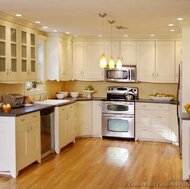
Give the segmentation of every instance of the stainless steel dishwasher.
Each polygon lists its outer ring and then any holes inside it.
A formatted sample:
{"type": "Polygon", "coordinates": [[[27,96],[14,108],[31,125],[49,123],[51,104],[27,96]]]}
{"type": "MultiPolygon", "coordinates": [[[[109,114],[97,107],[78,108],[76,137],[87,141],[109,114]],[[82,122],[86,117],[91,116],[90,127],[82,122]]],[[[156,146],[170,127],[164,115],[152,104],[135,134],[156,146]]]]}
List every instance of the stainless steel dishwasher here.
{"type": "Polygon", "coordinates": [[[54,152],[54,146],[55,148],[54,139],[54,107],[51,107],[40,111],[41,119],[41,152],[42,158],[53,152],[54,152]]]}

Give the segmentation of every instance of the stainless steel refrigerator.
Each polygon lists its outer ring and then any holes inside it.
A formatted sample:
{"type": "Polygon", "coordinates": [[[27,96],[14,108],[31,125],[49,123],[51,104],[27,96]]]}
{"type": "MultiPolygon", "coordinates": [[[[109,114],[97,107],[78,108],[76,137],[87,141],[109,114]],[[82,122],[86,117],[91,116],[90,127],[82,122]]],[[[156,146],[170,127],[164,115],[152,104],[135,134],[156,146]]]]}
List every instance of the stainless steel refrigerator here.
{"type": "Polygon", "coordinates": [[[182,106],[181,108],[182,104],[182,61],[179,65],[178,80],[177,95],[177,112],[178,126],[178,130],[179,142],[180,154],[181,159],[182,157],[182,122],[181,118],[182,112],[182,106]]]}

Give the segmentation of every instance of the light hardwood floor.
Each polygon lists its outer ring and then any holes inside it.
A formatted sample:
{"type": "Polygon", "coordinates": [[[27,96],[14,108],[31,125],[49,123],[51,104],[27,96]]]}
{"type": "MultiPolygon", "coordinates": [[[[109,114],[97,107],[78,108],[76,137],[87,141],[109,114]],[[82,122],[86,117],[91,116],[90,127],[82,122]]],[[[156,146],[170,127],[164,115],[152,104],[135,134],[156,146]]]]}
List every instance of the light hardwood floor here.
{"type": "Polygon", "coordinates": [[[157,189],[187,188],[184,184],[190,186],[190,183],[182,181],[182,169],[181,167],[182,163],[179,154],[179,149],[177,146],[167,143],[146,142],[119,140],[92,138],[85,138],[81,139],[76,139],[76,144],[70,144],[61,150],[60,155],[52,154],[42,159],[42,164],[34,163],[20,172],[17,178],[15,179],[9,176],[0,175],[0,189],[118,189],[153,188],[157,189]]]}

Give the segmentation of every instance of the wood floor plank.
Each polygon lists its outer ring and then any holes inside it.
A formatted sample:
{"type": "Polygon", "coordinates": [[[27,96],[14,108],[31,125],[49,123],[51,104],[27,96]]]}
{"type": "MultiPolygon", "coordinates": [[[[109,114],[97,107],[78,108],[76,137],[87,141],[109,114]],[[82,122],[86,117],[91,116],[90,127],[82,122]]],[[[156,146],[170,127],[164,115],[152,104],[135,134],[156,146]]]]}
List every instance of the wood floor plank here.
{"type": "Polygon", "coordinates": [[[189,182],[182,182],[182,161],[179,156],[179,149],[177,146],[167,143],[148,142],[111,139],[89,138],[83,138],[81,139],[76,139],[76,144],[70,144],[61,150],[61,154],[51,154],[44,158],[43,158],[41,164],[35,163],[20,171],[18,177],[15,179],[9,176],[0,175],[0,189],[79,189],[130,189],[140,188],[171,189],[171,185],[177,185],[177,188],[189,188],[183,186],[189,182]]]}

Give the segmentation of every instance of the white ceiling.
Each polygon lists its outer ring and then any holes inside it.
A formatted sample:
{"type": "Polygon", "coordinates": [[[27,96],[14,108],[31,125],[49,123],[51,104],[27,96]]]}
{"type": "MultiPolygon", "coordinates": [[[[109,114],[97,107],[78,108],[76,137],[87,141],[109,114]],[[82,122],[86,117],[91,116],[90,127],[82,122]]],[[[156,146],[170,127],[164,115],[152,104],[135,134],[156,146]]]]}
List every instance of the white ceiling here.
{"type": "Polygon", "coordinates": [[[181,33],[181,23],[190,24],[190,0],[0,0],[0,11],[14,16],[17,13],[23,14],[22,19],[32,22],[41,21],[41,26],[47,26],[48,29],[39,28],[44,31],[51,32],[55,29],[64,33],[69,31],[71,35],[86,36],[97,36],[102,33],[102,19],[99,15],[99,13],[107,13],[107,16],[103,19],[104,23],[104,36],[109,38],[111,32],[111,26],[108,22],[108,20],[115,20],[112,32],[113,37],[123,36],[123,34],[128,34],[128,38],[149,38],[150,34],[155,34],[155,38],[173,38],[177,39],[181,33]],[[117,30],[116,26],[123,26],[129,28],[127,29],[117,30]],[[177,17],[183,17],[184,21],[177,21],[177,17]],[[169,31],[171,28],[175,30],[173,33],[169,31]],[[173,28],[167,25],[173,23],[173,28]]]}

